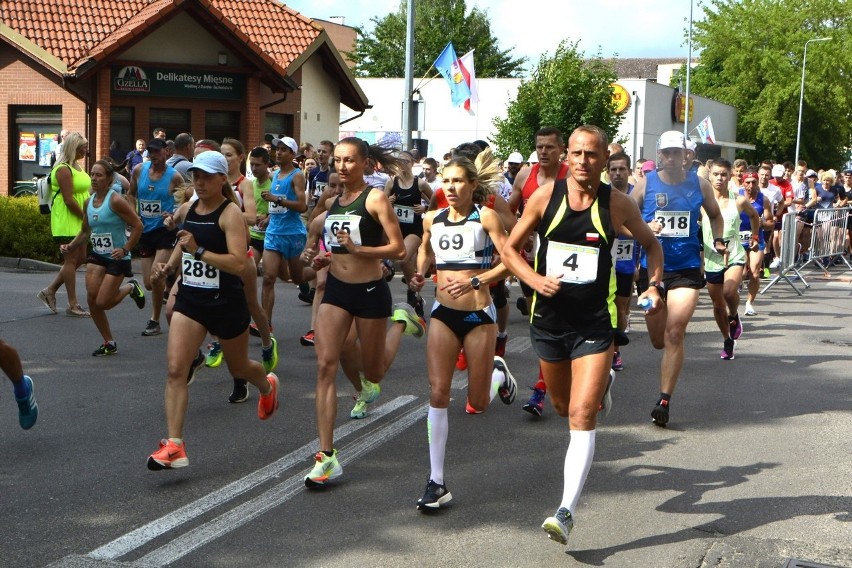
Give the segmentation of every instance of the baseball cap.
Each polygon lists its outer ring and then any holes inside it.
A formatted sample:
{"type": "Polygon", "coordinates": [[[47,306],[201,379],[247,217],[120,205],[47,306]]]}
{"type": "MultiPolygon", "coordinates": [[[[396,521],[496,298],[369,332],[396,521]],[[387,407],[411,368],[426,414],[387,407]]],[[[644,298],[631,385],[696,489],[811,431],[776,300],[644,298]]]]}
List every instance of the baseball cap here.
{"type": "Polygon", "coordinates": [[[529,164],[538,163],[537,151],[533,151],[530,155],[528,160],[529,164]]]}
{"type": "Polygon", "coordinates": [[[809,177],[818,177],[818,175],[814,170],[810,169],[806,171],[805,177],[811,178],[809,177]]]}
{"type": "Polygon", "coordinates": [[[669,149],[673,148],[684,149],[686,148],[685,140],[683,135],[684,134],[678,131],[666,131],[661,134],[657,146],[657,150],[669,149]]]}
{"type": "Polygon", "coordinates": [[[743,175],[743,182],[750,180],[752,180],[757,181],[758,179],[757,173],[749,172],[743,175]]]}
{"type": "Polygon", "coordinates": [[[507,159],[507,163],[516,163],[518,164],[523,163],[523,156],[518,152],[511,152],[507,159]]]}
{"type": "Polygon", "coordinates": [[[188,169],[188,171],[201,170],[213,174],[220,174],[227,175],[228,171],[228,166],[224,155],[219,152],[209,150],[200,153],[194,157],[192,165],[188,169]]]}
{"type": "Polygon", "coordinates": [[[165,149],[167,145],[163,139],[155,138],[150,140],[147,144],[146,149],[155,151],[165,149]]]}
{"type": "Polygon", "coordinates": [[[687,140],[686,143],[686,149],[695,152],[697,148],[697,143],[691,140],[687,140]]]}
{"type": "Polygon", "coordinates": [[[644,162],[641,169],[642,172],[645,173],[656,170],[656,165],[654,161],[650,160],[649,160],[645,162],[644,162]]]}
{"type": "Polygon", "coordinates": [[[771,175],[774,177],[783,177],[785,174],[785,169],[783,165],[781,164],[777,164],[772,167],[771,175]]]}
{"type": "Polygon", "coordinates": [[[852,175],[852,169],[847,169],[849,168],[842,170],[842,174],[847,175],[852,175]]]}
{"type": "Polygon", "coordinates": [[[270,141],[273,147],[277,147],[279,144],[283,144],[288,147],[292,150],[294,154],[298,152],[298,145],[296,141],[292,137],[284,136],[279,138],[274,138],[270,141]]]}

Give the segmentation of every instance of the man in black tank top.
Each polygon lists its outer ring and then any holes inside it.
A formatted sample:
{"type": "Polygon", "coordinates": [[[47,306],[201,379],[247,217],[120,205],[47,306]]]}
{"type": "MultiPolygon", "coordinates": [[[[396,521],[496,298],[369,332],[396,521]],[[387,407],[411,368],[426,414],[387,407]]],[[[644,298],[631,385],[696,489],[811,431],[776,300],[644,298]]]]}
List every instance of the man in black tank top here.
{"type": "MultiPolygon", "coordinates": [[[[534,290],[531,312],[531,340],[540,360],[541,370],[556,413],[569,419],[570,441],[566,458],[563,498],[555,515],[546,519],[542,527],[553,540],[565,544],[573,524],[573,517],[594,453],[596,420],[599,410],[607,414],[612,406],[609,389],[613,375],[611,369],[616,321],[614,298],[614,269],[610,250],[616,234],[623,226],[647,249],[649,270],[657,280],[662,277],[662,248],[641,217],[637,204],[625,195],[600,182],[608,155],[606,133],[596,126],[581,126],[572,133],[568,146],[569,179],[543,185],[530,197],[520,220],[513,230],[503,250],[503,263],[517,276],[534,290]],[[534,230],[540,239],[534,271],[518,253],[534,230]]],[[[639,298],[652,300],[651,312],[659,310],[662,302],[658,290],[652,286],[639,298]]]]}

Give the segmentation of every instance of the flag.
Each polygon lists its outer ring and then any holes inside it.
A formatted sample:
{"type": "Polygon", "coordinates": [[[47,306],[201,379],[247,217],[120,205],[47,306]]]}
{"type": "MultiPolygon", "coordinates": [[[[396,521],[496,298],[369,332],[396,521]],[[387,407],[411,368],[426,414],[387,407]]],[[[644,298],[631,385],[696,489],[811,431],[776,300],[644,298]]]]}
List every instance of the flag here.
{"type": "Polygon", "coordinates": [[[433,65],[449,84],[451,92],[451,97],[453,105],[457,107],[463,105],[466,100],[470,98],[471,92],[463,74],[454,47],[450,41],[435,61],[433,65]]]}
{"type": "Polygon", "coordinates": [[[461,70],[470,91],[470,96],[464,103],[464,109],[473,114],[470,104],[479,102],[475,71],[474,67],[473,50],[471,50],[459,59],[461,70]]]}
{"type": "Polygon", "coordinates": [[[695,127],[701,139],[702,143],[708,144],[715,144],[715,136],[712,124],[711,117],[708,115],[695,127]]]}

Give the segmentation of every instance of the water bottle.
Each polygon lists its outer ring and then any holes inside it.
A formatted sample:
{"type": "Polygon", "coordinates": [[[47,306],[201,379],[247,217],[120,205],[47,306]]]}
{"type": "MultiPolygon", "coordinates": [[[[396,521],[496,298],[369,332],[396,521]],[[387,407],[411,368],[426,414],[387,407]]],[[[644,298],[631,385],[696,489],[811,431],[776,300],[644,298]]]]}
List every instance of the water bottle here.
{"type": "Polygon", "coordinates": [[[653,301],[649,298],[646,297],[638,301],[638,306],[645,311],[647,311],[651,309],[653,305],[653,301]]]}

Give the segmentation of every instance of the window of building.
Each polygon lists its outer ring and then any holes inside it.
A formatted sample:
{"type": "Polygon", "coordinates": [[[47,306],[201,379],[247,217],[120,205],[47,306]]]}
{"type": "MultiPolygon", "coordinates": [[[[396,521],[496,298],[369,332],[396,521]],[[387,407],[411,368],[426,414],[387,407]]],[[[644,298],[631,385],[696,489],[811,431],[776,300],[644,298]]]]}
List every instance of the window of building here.
{"type": "Polygon", "coordinates": [[[134,117],[134,107],[111,107],[110,112],[110,145],[109,154],[116,162],[121,163],[129,152],[135,148],[134,117]]]}
{"type": "Polygon", "coordinates": [[[147,141],[152,137],[154,128],[163,128],[166,132],[166,137],[173,140],[176,135],[185,132],[191,132],[191,110],[185,109],[150,108],[149,113],[149,125],[148,132],[142,137],[147,141]]]}
{"type": "Polygon", "coordinates": [[[287,135],[292,137],[294,132],[294,115],[292,114],[266,112],[264,120],[264,132],[267,133],[280,135],[281,134],[287,135]]]}
{"type": "Polygon", "coordinates": [[[240,118],[240,112],[232,111],[206,111],[205,116],[205,138],[212,139],[220,142],[227,137],[235,138],[239,139],[241,135],[240,118]]]}

